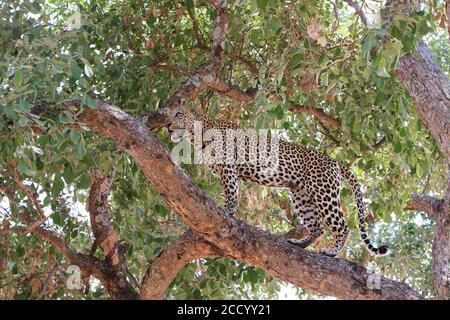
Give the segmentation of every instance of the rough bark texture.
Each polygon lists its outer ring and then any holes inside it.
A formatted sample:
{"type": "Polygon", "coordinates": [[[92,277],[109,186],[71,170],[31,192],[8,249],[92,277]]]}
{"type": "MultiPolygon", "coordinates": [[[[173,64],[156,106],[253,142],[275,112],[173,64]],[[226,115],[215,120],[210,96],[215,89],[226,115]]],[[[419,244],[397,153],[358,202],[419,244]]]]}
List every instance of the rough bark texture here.
{"type": "MultiPolygon", "coordinates": [[[[422,120],[434,138],[445,158],[450,177],[450,83],[447,77],[437,65],[433,59],[432,52],[425,44],[421,43],[416,48],[417,56],[405,56],[401,57],[395,73],[397,77],[408,91],[414,102],[422,120]]],[[[415,205],[417,210],[421,210],[429,213],[436,223],[436,230],[432,248],[433,266],[433,282],[439,298],[450,299],[450,211],[449,207],[450,197],[450,181],[445,199],[440,200],[429,197],[428,202],[423,198],[413,197],[409,205],[415,205]]]]}
{"type": "Polygon", "coordinates": [[[127,263],[126,256],[127,246],[120,243],[116,231],[113,226],[110,215],[110,211],[108,203],[109,190],[112,184],[114,176],[114,171],[105,177],[96,169],[91,171],[90,175],[93,182],[91,186],[87,202],[90,215],[91,228],[95,239],[92,247],[91,254],[93,255],[96,247],[99,247],[105,259],[105,265],[109,267],[111,273],[114,273],[116,284],[120,290],[129,292],[134,291],[127,279],[127,263]]]}
{"type": "Polygon", "coordinates": [[[432,252],[433,262],[432,269],[434,286],[437,292],[437,297],[444,299],[450,299],[450,180],[449,182],[447,197],[442,210],[436,212],[436,218],[435,216],[436,226],[435,236],[433,241],[432,252]]]}
{"type": "Polygon", "coordinates": [[[445,299],[450,299],[450,199],[450,176],[449,174],[446,198],[445,199],[437,199],[433,197],[424,195],[413,195],[405,208],[407,210],[411,210],[422,211],[428,214],[429,217],[435,220],[436,224],[436,228],[432,248],[432,273],[434,286],[436,290],[438,298],[445,299]]]}
{"type": "Polygon", "coordinates": [[[277,277],[308,290],[345,299],[422,299],[421,295],[405,284],[380,277],[380,289],[369,290],[367,283],[369,272],[363,267],[342,259],[331,258],[304,250],[287,243],[280,238],[256,228],[227,215],[202,191],[194,185],[190,179],[172,160],[169,152],[149,131],[143,124],[135,120],[119,109],[100,101],[98,109],[86,109],[80,115],[80,120],[88,125],[92,130],[109,136],[115,140],[120,148],[132,156],[145,175],[171,208],[176,212],[193,231],[216,246],[227,256],[258,267],[277,277]]]}
{"type": "Polygon", "coordinates": [[[194,260],[202,258],[210,258],[222,256],[222,252],[215,246],[196,234],[192,230],[188,230],[180,237],[163,250],[147,269],[146,273],[141,285],[140,299],[149,300],[158,300],[163,299],[165,291],[181,269],[188,263],[194,260]]]}
{"type": "Polygon", "coordinates": [[[416,47],[417,56],[404,56],[400,58],[398,67],[395,72],[396,76],[402,83],[409,93],[415,103],[422,120],[434,138],[445,157],[448,165],[450,162],[450,83],[447,77],[435,62],[431,51],[425,44],[421,43],[416,47]]]}

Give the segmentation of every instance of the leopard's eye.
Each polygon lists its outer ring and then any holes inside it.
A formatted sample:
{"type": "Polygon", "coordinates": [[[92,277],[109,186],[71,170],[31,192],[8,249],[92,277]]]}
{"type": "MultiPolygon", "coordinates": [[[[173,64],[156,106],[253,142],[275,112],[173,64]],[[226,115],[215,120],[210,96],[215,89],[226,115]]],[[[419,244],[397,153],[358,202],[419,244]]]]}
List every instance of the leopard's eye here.
{"type": "Polygon", "coordinates": [[[182,116],[182,113],[181,112],[177,112],[175,115],[176,118],[178,118],[182,116]]]}

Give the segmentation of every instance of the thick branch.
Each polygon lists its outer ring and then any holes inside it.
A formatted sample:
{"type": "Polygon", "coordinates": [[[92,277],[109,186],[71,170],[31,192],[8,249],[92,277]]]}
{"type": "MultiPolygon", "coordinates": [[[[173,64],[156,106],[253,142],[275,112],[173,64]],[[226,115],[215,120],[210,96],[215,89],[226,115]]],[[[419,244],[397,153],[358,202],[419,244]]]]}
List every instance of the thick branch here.
{"type": "Polygon", "coordinates": [[[110,220],[110,210],[108,204],[108,200],[109,190],[112,184],[115,173],[113,170],[108,176],[103,176],[97,168],[90,172],[92,183],[87,202],[90,215],[91,227],[95,238],[93,247],[98,246],[101,250],[106,259],[105,262],[108,267],[114,271],[116,284],[121,288],[132,288],[127,279],[127,263],[125,255],[127,247],[119,242],[116,230],[110,220]]]}
{"type": "MultiPolygon", "coordinates": [[[[398,66],[394,73],[409,93],[415,104],[418,112],[423,122],[435,140],[446,160],[446,164],[449,169],[450,167],[450,83],[447,77],[434,60],[432,52],[423,42],[416,47],[416,56],[402,56],[399,60],[398,66]]],[[[434,219],[436,223],[436,228],[432,248],[432,265],[433,281],[438,298],[450,299],[450,273],[449,269],[450,263],[450,221],[450,171],[447,194],[440,210],[433,210],[439,208],[429,203],[420,202],[420,208],[430,210],[426,213],[434,213],[434,219]]],[[[395,3],[395,7],[386,8],[387,14],[386,19],[390,20],[396,14],[406,15],[417,8],[418,2],[403,0],[395,3]]],[[[393,1],[387,1],[386,6],[393,5],[393,1]]],[[[418,201],[415,206],[418,207],[418,201]]]]}
{"type": "Polygon", "coordinates": [[[202,258],[210,258],[222,256],[222,254],[218,248],[205,240],[191,230],[188,230],[181,236],[161,252],[148,268],[141,285],[140,299],[151,300],[159,300],[163,298],[165,291],[181,269],[188,263],[194,260],[202,258]]]}
{"type": "Polygon", "coordinates": [[[238,101],[250,102],[254,99],[255,90],[249,90],[245,92],[234,86],[228,85],[222,80],[213,76],[212,73],[212,65],[208,65],[203,71],[197,73],[184,82],[179,88],[171,97],[164,106],[164,107],[156,111],[144,113],[147,118],[146,126],[151,130],[152,130],[168,125],[171,118],[179,109],[183,105],[188,101],[193,99],[201,89],[206,87],[211,88],[222,94],[238,101]]]}
{"type": "MultiPolygon", "coordinates": [[[[161,252],[157,257],[149,266],[140,287],[140,299],[149,300],[158,300],[163,299],[165,291],[181,269],[189,262],[202,258],[211,258],[220,257],[224,255],[220,249],[212,243],[205,240],[200,236],[196,234],[190,229],[181,236],[161,252]]],[[[284,239],[294,238],[299,239],[309,234],[307,228],[303,226],[299,226],[289,231],[288,233],[280,235],[284,239]]]]}
{"type": "Polygon", "coordinates": [[[444,200],[435,198],[431,196],[425,195],[412,195],[405,208],[405,210],[412,210],[421,211],[426,213],[432,218],[436,217],[437,212],[441,212],[444,200]]]}
{"type": "Polygon", "coordinates": [[[416,49],[417,56],[402,56],[399,60],[398,68],[394,71],[397,77],[408,91],[415,103],[422,120],[436,141],[440,149],[444,155],[448,164],[450,163],[450,83],[447,77],[435,62],[431,51],[424,43],[420,43],[416,49]]]}
{"type": "Polygon", "coordinates": [[[108,260],[113,266],[119,265],[119,246],[116,232],[109,218],[110,212],[108,205],[108,201],[109,189],[112,183],[114,175],[114,172],[107,176],[102,176],[99,170],[95,169],[90,172],[92,183],[87,201],[90,217],[91,227],[95,238],[95,242],[108,260]]]}
{"type": "Polygon", "coordinates": [[[308,290],[347,299],[418,299],[423,298],[407,285],[381,277],[379,290],[372,290],[367,288],[368,271],[362,267],[345,260],[331,258],[304,250],[289,244],[277,237],[253,227],[226,214],[202,191],[194,185],[190,179],[177,165],[172,162],[170,154],[143,124],[133,119],[119,109],[100,101],[97,109],[85,109],[80,115],[80,120],[87,124],[92,130],[109,136],[117,142],[120,148],[132,156],[147,178],[170,206],[184,221],[194,231],[208,241],[215,244],[227,256],[263,269],[271,274],[308,290]]]}

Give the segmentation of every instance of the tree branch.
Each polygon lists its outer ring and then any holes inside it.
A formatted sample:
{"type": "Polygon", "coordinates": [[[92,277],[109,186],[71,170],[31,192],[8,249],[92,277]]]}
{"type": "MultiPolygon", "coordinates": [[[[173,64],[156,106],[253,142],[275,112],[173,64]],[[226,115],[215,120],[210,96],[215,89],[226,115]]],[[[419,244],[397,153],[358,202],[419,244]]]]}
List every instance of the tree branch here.
{"type": "MultiPolygon", "coordinates": [[[[112,233],[109,227],[111,223],[105,222],[105,218],[99,219],[100,215],[104,215],[105,187],[109,187],[106,178],[102,179],[97,176],[98,180],[94,180],[94,186],[91,190],[89,198],[89,207],[92,211],[91,218],[94,217],[93,231],[97,239],[102,239],[105,233],[109,234],[100,244],[100,246],[109,260],[101,261],[91,255],[80,254],[71,249],[67,243],[51,231],[41,226],[40,220],[35,220],[30,216],[28,212],[23,212],[20,217],[22,221],[26,223],[27,227],[13,227],[1,231],[14,232],[24,234],[32,233],[41,238],[51,243],[57,250],[63,254],[70,264],[77,265],[86,275],[94,275],[105,287],[110,295],[114,299],[137,299],[137,292],[131,286],[126,279],[126,267],[124,258],[120,260],[120,264],[113,265],[118,247],[117,241],[112,245],[112,233]],[[111,246],[116,249],[111,251],[111,246]],[[125,271],[122,269],[125,264],[125,271]]],[[[42,208],[36,198],[37,208],[42,208]]],[[[2,191],[9,192],[3,188],[2,191]]],[[[118,253],[117,257],[122,257],[118,253]]]]}
{"type": "MultiPolygon", "coordinates": [[[[399,62],[394,73],[409,93],[415,104],[420,117],[439,147],[445,158],[446,165],[449,170],[447,193],[441,209],[436,211],[437,206],[433,202],[416,199],[415,206],[423,210],[427,209],[429,214],[433,213],[436,226],[432,249],[432,272],[434,285],[439,299],[450,299],[450,276],[449,272],[450,260],[449,252],[450,248],[450,206],[450,87],[449,79],[433,59],[432,51],[423,43],[419,43],[416,47],[416,54],[409,56],[405,55],[399,58],[399,62]]],[[[386,1],[386,21],[390,21],[396,15],[407,15],[418,8],[419,2],[413,2],[405,0],[395,1],[386,1]]],[[[414,199],[412,199],[411,207],[414,203],[414,199]]]]}
{"type": "MultiPolygon", "coordinates": [[[[51,231],[39,226],[30,231],[34,234],[45,240],[49,241],[56,249],[63,254],[70,264],[77,265],[81,270],[87,274],[95,276],[105,287],[110,295],[114,299],[136,299],[138,295],[134,289],[129,285],[122,286],[121,277],[108,265],[92,256],[83,254],[77,253],[68,246],[66,242],[57,236],[51,231]]],[[[29,224],[33,224],[33,221],[30,216],[24,216],[23,220],[29,224]]]]}
{"type": "Polygon", "coordinates": [[[362,23],[366,26],[368,25],[368,20],[363,10],[355,1],[351,0],[344,0],[348,5],[355,9],[356,13],[361,19],[362,23]]]}
{"type": "Polygon", "coordinates": [[[447,77],[435,62],[431,51],[424,43],[420,43],[416,48],[417,56],[402,56],[399,60],[398,68],[395,70],[395,74],[400,81],[410,94],[425,125],[433,136],[446,159],[447,164],[450,164],[450,83],[447,77]]]}
{"type": "Polygon", "coordinates": [[[442,211],[442,207],[444,203],[444,200],[435,198],[431,196],[425,195],[411,195],[410,199],[406,205],[405,210],[412,210],[421,211],[427,213],[430,218],[435,218],[438,212],[442,211]]]}
{"type": "Polygon", "coordinates": [[[194,260],[202,258],[210,258],[219,257],[223,255],[220,249],[205,240],[190,229],[182,235],[163,250],[151,264],[148,268],[140,287],[140,299],[149,300],[159,300],[163,298],[165,291],[181,269],[188,263],[194,260]]]}
{"type": "MultiPolygon", "coordinates": [[[[11,174],[3,168],[1,166],[0,168],[3,175],[12,178],[15,183],[16,183],[20,190],[24,192],[33,205],[39,216],[39,219],[28,224],[26,228],[25,227],[21,233],[26,234],[30,232],[38,226],[42,225],[46,221],[46,217],[42,208],[34,192],[29,187],[25,185],[20,177],[17,169],[16,164],[11,161],[9,163],[12,168],[12,174],[11,174]]],[[[8,197],[11,201],[11,197],[9,194],[8,197]]]]}
{"type": "Polygon", "coordinates": [[[327,114],[322,108],[317,108],[310,106],[300,106],[293,104],[292,103],[289,107],[290,112],[299,113],[304,112],[312,114],[314,117],[325,122],[329,125],[336,129],[341,129],[342,125],[340,121],[327,114]]]}
{"type": "MultiPolygon", "coordinates": [[[[95,238],[93,248],[98,245],[106,259],[105,262],[107,266],[114,270],[117,284],[121,289],[126,288],[131,289],[132,287],[127,278],[128,271],[126,257],[127,246],[119,242],[117,234],[110,220],[110,210],[108,204],[108,200],[109,190],[112,184],[115,173],[113,170],[108,176],[103,176],[98,169],[94,169],[89,173],[93,182],[90,189],[87,202],[90,215],[91,227],[95,238]]],[[[95,250],[91,250],[93,255],[95,250]]]]}
{"type": "Polygon", "coordinates": [[[98,169],[95,169],[90,172],[92,183],[89,193],[87,203],[87,208],[90,214],[91,227],[95,238],[95,242],[99,247],[104,255],[112,266],[118,266],[120,261],[119,252],[119,245],[116,232],[109,218],[110,212],[108,205],[108,199],[109,189],[112,183],[114,175],[114,170],[109,176],[102,176],[98,169]]]}

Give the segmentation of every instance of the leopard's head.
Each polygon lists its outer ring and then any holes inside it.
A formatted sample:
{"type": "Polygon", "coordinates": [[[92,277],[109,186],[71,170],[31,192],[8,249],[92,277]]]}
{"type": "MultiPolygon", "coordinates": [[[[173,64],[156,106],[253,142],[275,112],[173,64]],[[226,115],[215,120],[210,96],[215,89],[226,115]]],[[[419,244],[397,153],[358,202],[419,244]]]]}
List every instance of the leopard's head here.
{"type": "Polygon", "coordinates": [[[193,128],[193,124],[195,120],[195,116],[193,112],[191,112],[187,107],[182,107],[175,111],[173,115],[170,118],[170,124],[167,126],[172,142],[176,143],[180,142],[183,138],[187,138],[190,129],[193,128]]]}

